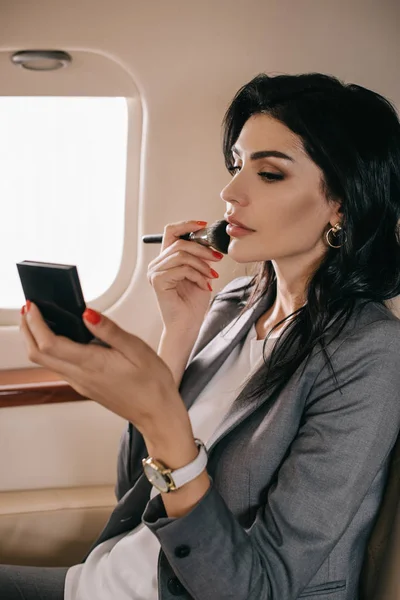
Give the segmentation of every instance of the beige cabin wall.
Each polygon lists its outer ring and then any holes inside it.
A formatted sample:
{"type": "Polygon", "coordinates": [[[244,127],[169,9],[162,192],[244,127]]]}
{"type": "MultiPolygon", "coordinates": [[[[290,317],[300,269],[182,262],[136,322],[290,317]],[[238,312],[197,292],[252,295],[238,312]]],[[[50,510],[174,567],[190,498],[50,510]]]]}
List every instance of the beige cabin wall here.
{"type": "MultiPolygon", "coordinates": [[[[58,48],[73,52],[92,52],[104,56],[120,65],[138,88],[143,106],[142,148],[135,267],[125,292],[107,313],[125,328],[137,334],[155,348],[159,337],[161,325],[154,296],[146,278],[147,264],[158,254],[159,246],[145,246],[139,241],[143,233],[161,232],[165,223],[190,218],[212,221],[222,217],[224,206],[218,195],[229,177],[224,168],[221,150],[221,120],[229,102],[239,87],[259,72],[278,73],[327,72],[372,88],[387,96],[398,105],[400,100],[400,84],[397,67],[399,48],[398,28],[400,5],[394,0],[377,2],[361,0],[345,1],[279,1],[251,0],[246,2],[218,0],[199,3],[183,0],[156,2],[76,0],[71,2],[48,0],[27,1],[3,0],[0,4],[0,51],[10,52],[26,48],[58,48]]],[[[0,368],[17,368],[29,365],[16,327],[0,328],[0,368]]],[[[216,292],[229,280],[246,270],[226,257],[219,266],[221,278],[213,284],[216,292]]],[[[37,73],[36,77],[47,77],[51,94],[53,75],[37,73]]],[[[3,94],[12,83],[8,77],[2,81],[3,94]]]]}

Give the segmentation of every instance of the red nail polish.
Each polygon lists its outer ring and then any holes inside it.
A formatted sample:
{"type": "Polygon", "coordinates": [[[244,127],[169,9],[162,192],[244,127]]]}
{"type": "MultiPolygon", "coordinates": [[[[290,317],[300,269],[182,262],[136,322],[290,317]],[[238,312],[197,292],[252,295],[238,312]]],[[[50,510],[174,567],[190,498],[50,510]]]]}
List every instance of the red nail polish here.
{"type": "Polygon", "coordinates": [[[26,302],[26,311],[25,311],[26,313],[29,312],[31,306],[31,302],[32,301],[28,300],[26,302]]]}
{"type": "Polygon", "coordinates": [[[212,250],[212,253],[214,257],[219,259],[223,258],[223,254],[217,251],[212,250]]]}
{"type": "Polygon", "coordinates": [[[23,305],[21,309],[21,314],[23,315],[25,312],[25,305],[23,305]]]}
{"type": "Polygon", "coordinates": [[[88,308],[87,308],[82,315],[85,320],[94,325],[98,324],[99,323],[101,319],[101,315],[97,312],[92,309],[88,308]]]}
{"type": "Polygon", "coordinates": [[[211,286],[209,282],[207,282],[208,287],[210,291],[213,291],[211,286]]]}
{"type": "Polygon", "coordinates": [[[197,224],[200,225],[204,226],[207,225],[207,221],[196,221],[197,224]]]}
{"type": "Polygon", "coordinates": [[[219,275],[214,269],[210,269],[211,273],[214,278],[218,278],[219,276],[219,275]]]}

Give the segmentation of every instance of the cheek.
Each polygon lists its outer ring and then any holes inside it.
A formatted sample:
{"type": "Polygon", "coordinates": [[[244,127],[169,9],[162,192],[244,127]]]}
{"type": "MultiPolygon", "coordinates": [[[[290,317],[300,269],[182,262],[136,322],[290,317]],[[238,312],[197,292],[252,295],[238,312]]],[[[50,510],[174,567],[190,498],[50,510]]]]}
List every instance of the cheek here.
{"type": "Polygon", "coordinates": [[[310,186],[311,192],[300,190],[298,185],[292,184],[281,188],[280,192],[273,196],[273,209],[267,212],[271,213],[265,215],[268,221],[268,216],[284,227],[299,229],[304,227],[310,230],[320,228],[321,224],[329,221],[330,208],[326,200],[320,193],[313,190],[314,186],[310,186]]]}
{"type": "Polygon", "coordinates": [[[298,190],[291,189],[277,195],[267,203],[268,209],[261,211],[257,219],[260,224],[259,231],[265,241],[263,245],[266,250],[276,250],[278,254],[299,250],[300,251],[314,246],[321,238],[324,229],[330,219],[330,209],[325,199],[315,194],[299,194],[298,190]]]}
{"type": "Polygon", "coordinates": [[[294,180],[283,185],[263,184],[263,189],[258,188],[252,190],[251,199],[242,214],[252,214],[248,222],[252,223],[257,232],[249,236],[237,239],[232,238],[229,248],[229,255],[237,262],[253,262],[273,259],[307,252],[323,242],[322,238],[324,230],[329,221],[331,214],[331,208],[318,189],[318,184],[305,184],[294,180]],[[304,189],[313,190],[309,193],[304,189]]]}

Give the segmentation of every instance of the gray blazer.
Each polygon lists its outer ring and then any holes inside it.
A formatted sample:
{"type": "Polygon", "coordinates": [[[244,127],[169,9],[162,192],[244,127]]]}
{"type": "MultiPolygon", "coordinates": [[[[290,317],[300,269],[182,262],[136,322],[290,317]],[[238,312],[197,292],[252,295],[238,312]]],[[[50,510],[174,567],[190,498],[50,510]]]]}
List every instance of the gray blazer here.
{"type": "MultiPolygon", "coordinates": [[[[341,390],[336,385],[320,351],[315,350],[301,375],[302,365],[283,388],[274,390],[256,402],[244,403],[240,394],[222,423],[207,444],[209,457],[208,470],[212,485],[200,502],[183,518],[167,518],[160,495],[149,501],[151,487],[142,471],[141,459],[148,455],[142,438],[130,423],[122,437],[118,461],[117,505],[103,531],[93,547],[109,538],[131,530],[143,521],[159,539],[162,548],[158,560],[159,600],[187,599],[204,600],[294,600],[298,598],[317,600],[357,600],[359,575],[368,538],[377,515],[387,476],[390,455],[400,428],[400,321],[385,307],[372,302],[363,308],[358,318],[354,316],[328,348],[341,390]]],[[[249,279],[240,277],[226,286],[227,299],[215,301],[205,319],[180,386],[180,393],[188,409],[206,384],[256,320],[272,304],[271,292],[262,298],[230,335],[223,337],[218,332],[241,311],[240,294],[232,290],[249,279]]]]}

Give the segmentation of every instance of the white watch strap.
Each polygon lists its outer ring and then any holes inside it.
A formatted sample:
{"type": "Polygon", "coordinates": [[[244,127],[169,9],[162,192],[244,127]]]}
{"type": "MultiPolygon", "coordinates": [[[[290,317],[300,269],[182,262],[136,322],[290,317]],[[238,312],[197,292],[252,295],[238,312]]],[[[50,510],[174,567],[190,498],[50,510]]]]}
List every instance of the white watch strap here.
{"type": "Polygon", "coordinates": [[[170,476],[171,476],[176,487],[179,488],[197,477],[203,471],[207,464],[208,458],[206,449],[204,444],[200,439],[195,438],[195,442],[199,449],[199,454],[192,462],[185,466],[171,472],[170,476]]]}

